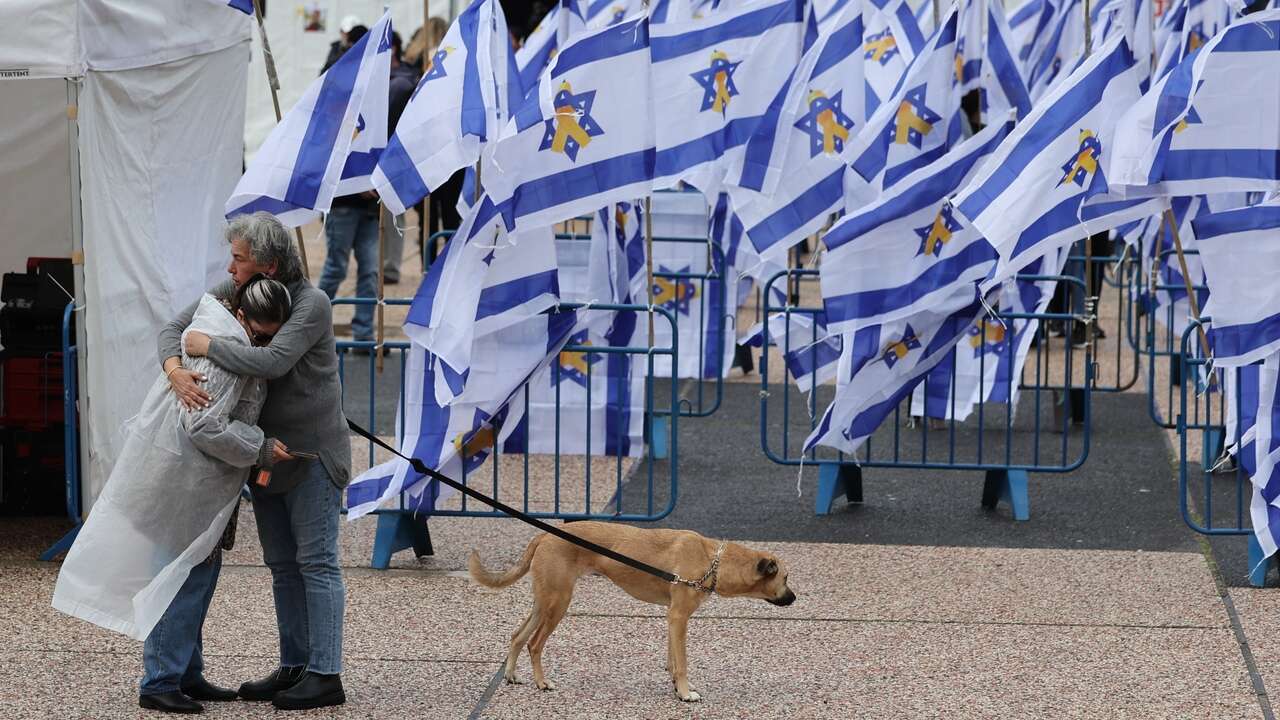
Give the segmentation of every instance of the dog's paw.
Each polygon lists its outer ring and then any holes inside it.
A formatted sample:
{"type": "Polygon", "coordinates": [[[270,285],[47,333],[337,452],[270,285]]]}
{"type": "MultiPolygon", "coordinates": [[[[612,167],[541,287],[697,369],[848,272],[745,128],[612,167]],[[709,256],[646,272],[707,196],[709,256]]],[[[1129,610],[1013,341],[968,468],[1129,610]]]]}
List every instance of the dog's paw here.
{"type": "Polygon", "coordinates": [[[535,683],[538,688],[543,691],[553,691],[557,688],[554,683],[548,680],[543,680],[545,681],[535,683]]]}
{"type": "Polygon", "coordinates": [[[504,676],[506,684],[517,685],[523,684],[523,682],[517,675],[513,674],[508,674],[504,676]]]}
{"type": "Polygon", "coordinates": [[[681,695],[677,690],[677,695],[683,702],[699,702],[702,700],[702,696],[697,691],[691,690],[685,695],[681,695]]]}

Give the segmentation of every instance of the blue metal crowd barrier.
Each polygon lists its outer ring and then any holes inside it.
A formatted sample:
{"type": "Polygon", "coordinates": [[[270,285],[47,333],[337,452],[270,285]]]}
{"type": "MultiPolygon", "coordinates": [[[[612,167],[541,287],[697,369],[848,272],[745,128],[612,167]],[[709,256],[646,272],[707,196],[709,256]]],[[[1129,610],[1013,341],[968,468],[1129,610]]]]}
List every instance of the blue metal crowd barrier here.
{"type": "MultiPolygon", "coordinates": [[[[559,446],[562,428],[558,390],[554,426],[556,451],[550,454],[553,469],[550,510],[530,506],[531,453],[505,453],[497,442],[493,443],[488,479],[476,488],[535,517],[573,520],[590,519],[636,521],[657,521],[674,510],[678,492],[678,411],[677,383],[669,383],[670,396],[664,408],[655,404],[654,358],[669,355],[674,366],[680,356],[675,316],[663,308],[654,308],[654,315],[670,325],[673,341],[666,347],[607,347],[585,344],[565,345],[562,353],[582,353],[587,392],[586,447],[591,448],[591,398],[592,357],[616,354],[646,358],[645,417],[662,419],[647,426],[645,497],[641,507],[631,508],[624,503],[622,488],[627,479],[626,460],[620,453],[614,460],[614,471],[606,483],[592,476],[591,456],[585,456],[580,486],[566,475],[559,446]],[[668,482],[664,485],[656,473],[657,461],[667,459],[668,482]],[[610,493],[611,500],[600,509],[593,508],[592,497],[601,498],[601,492],[610,493]],[[573,481],[573,496],[561,487],[573,481]],[[515,479],[505,469],[516,468],[515,479]],[[502,462],[511,455],[519,456],[511,462],[502,462]]],[[[427,513],[411,510],[402,493],[396,507],[377,510],[379,517],[371,566],[386,569],[394,552],[412,547],[421,555],[430,553],[429,534],[425,531],[428,516],[503,517],[499,512],[461,496],[457,508],[438,508],[427,513]]],[[[351,416],[364,411],[370,429],[378,433],[378,381],[376,341],[338,341],[339,368],[343,383],[344,405],[351,416]],[[348,376],[349,356],[355,351],[366,352],[367,396],[352,403],[347,395],[353,383],[348,376]]],[[[410,343],[399,341],[382,344],[396,369],[401,418],[404,414],[405,358],[410,343]]],[[[630,312],[646,317],[650,308],[638,305],[591,304],[592,311],[630,312]]],[[[334,305],[376,305],[376,298],[336,298],[334,305]]],[[[465,484],[475,483],[483,468],[455,479],[465,484]]],[[[374,444],[366,440],[368,465],[375,465],[374,444]]],[[[409,305],[410,299],[386,299],[386,305],[409,305]]],[[[580,303],[562,303],[560,309],[569,310],[587,307],[580,303]]],[[[398,446],[403,439],[401,427],[392,444],[398,446]]],[[[525,417],[529,413],[529,394],[524,394],[525,417]]],[[[560,364],[554,364],[553,372],[558,373],[560,364]]]]}
{"type": "MultiPolygon", "coordinates": [[[[1092,262],[1096,265],[1101,265],[1102,286],[1097,289],[1099,305],[1096,323],[1098,330],[1109,329],[1108,337],[1114,339],[1114,352],[1106,351],[1114,366],[1113,371],[1104,372],[1100,370],[1094,379],[1093,392],[1116,393],[1125,391],[1136,385],[1141,373],[1141,355],[1138,344],[1131,340],[1135,332],[1139,310],[1138,295],[1135,291],[1141,275],[1140,260],[1129,252],[1116,256],[1094,256],[1092,262]],[[1114,323],[1104,322],[1100,312],[1101,305],[1110,295],[1116,299],[1116,315],[1114,323]]],[[[1069,262],[1085,263],[1086,257],[1073,255],[1068,258],[1069,262]]],[[[1100,347],[1093,357],[1099,360],[1103,357],[1100,347]]]]}
{"type": "Polygon", "coordinates": [[[1179,348],[1182,372],[1179,378],[1179,398],[1175,424],[1178,435],[1180,510],[1185,523],[1196,532],[1211,536],[1248,535],[1248,563],[1250,584],[1256,587],[1264,586],[1269,563],[1264,562],[1263,552],[1253,533],[1250,510],[1252,495],[1252,483],[1235,455],[1248,428],[1241,427],[1240,383],[1236,381],[1238,368],[1213,368],[1200,351],[1199,331],[1211,323],[1211,318],[1192,319],[1181,336],[1179,348]],[[1190,440],[1198,435],[1200,443],[1199,458],[1191,458],[1190,440]],[[1229,432],[1227,422],[1230,418],[1235,429],[1229,432]]]}
{"type": "MultiPolygon", "coordinates": [[[[1007,402],[1004,413],[988,411],[983,401],[973,405],[976,424],[949,419],[904,423],[904,415],[911,416],[909,396],[853,456],[825,448],[804,452],[791,435],[803,429],[805,438],[817,426],[820,393],[825,405],[834,394],[834,387],[818,385],[816,373],[811,373],[807,397],[800,405],[792,395],[792,382],[784,376],[781,389],[769,385],[769,349],[777,345],[785,356],[796,346],[816,354],[816,323],[807,338],[792,340],[789,316],[781,343],[770,335],[767,321],[761,355],[761,442],[764,453],[774,462],[790,466],[818,465],[820,474],[814,512],[827,515],[837,497],[843,494],[851,502],[862,501],[862,467],[984,471],[986,476],[981,503],[991,509],[1002,499],[1011,505],[1015,519],[1028,520],[1027,473],[1067,473],[1081,466],[1088,456],[1091,433],[1091,389],[1095,370],[1090,352],[1075,349],[1069,340],[1053,341],[1044,325],[1050,321],[1070,322],[1079,318],[1067,313],[998,313],[1001,324],[978,324],[977,347],[987,346],[988,332],[1002,334],[1011,321],[1037,321],[1037,337],[1018,382],[1021,404],[1032,416],[1015,419],[1015,407],[1007,402]],[[770,407],[781,404],[780,447],[771,444],[770,407]],[[1043,441],[1044,432],[1052,429],[1061,436],[1050,444],[1043,441]],[[918,439],[903,432],[904,427],[918,427],[918,439]],[[1054,418],[1046,423],[1043,411],[1050,410],[1054,418]],[[1071,432],[1072,425],[1083,426],[1078,436],[1071,432]],[[1060,366],[1053,363],[1055,353],[1063,357],[1060,366]],[[802,407],[807,418],[795,419],[802,407]],[[943,441],[931,440],[940,433],[943,441]],[[772,398],[780,391],[781,401],[772,398]]],[[[764,314],[767,319],[776,313],[818,316],[821,307],[774,306],[769,301],[773,284],[785,276],[790,281],[814,281],[818,271],[793,269],[776,274],[766,285],[764,314]]],[[[1084,293],[1082,280],[1059,276],[1019,276],[1029,280],[1053,280],[1068,284],[1074,292],[1084,293]]],[[[958,403],[953,383],[945,416],[955,418],[958,403]]],[[[977,397],[986,398],[985,367],[980,367],[977,397]]],[[[1005,360],[1012,360],[1014,342],[1003,342],[1005,360]]],[[[1012,394],[1014,381],[1011,373],[1004,392],[1012,394]]],[[[928,378],[922,384],[927,397],[928,378]]]]}
{"type": "MultiPolygon", "coordinates": [[[[1157,292],[1186,292],[1186,285],[1160,283],[1155,277],[1155,272],[1177,251],[1168,250],[1159,254],[1148,284],[1145,299],[1147,310],[1144,316],[1143,333],[1144,354],[1147,358],[1147,388],[1149,417],[1160,427],[1167,429],[1176,429],[1177,424],[1175,416],[1176,390],[1182,383],[1183,364],[1178,331],[1175,303],[1166,303],[1164,307],[1157,309],[1157,292]],[[1169,370],[1169,383],[1163,392],[1157,392],[1157,374],[1160,363],[1166,363],[1169,370]],[[1161,398],[1168,414],[1161,412],[1161,398]]],[[[1197,285],[1193,287],[1196,293],[1208,290],[1204,285],[1197,285]]],[[[1187,250],[1183,255],[1197,255],[1197,250],[1187,250]]]]}
{"type": "Polygon", "coordinates": [[[79,467],[79,449],[78,380],[77,366],[78,346],[72,342],[71,334],[73,313],[76,307],[73,300],[64,309],[61,338],[63,396],[65,505],[68,517],[75,525],[50,547],[41,554],[40,561],[50,561],[69,550],[79,532],[82,522],[81,485],[79,467]]]}

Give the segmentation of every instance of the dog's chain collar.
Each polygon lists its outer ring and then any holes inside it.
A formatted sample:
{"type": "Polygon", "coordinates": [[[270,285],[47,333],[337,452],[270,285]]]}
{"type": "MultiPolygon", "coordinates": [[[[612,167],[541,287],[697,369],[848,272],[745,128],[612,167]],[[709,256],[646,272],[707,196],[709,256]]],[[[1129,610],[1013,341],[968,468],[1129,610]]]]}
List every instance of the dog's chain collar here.
{"type": "Polygon", "coordinates": [[[671,584],[682,584],[709,595],[714,593],[718,582],[718,568],[726,545],[726,541],[721,541],[709,568],[702,578],[696,581],[682,578],[678,575],[674,576],[671,584]]]}

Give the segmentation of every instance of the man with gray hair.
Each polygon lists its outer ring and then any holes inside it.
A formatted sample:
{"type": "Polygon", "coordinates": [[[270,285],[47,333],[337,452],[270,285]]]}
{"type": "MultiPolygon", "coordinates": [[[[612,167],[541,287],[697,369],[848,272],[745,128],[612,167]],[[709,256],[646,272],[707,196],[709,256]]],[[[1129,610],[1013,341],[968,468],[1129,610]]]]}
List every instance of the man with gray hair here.
{"type": "MultiPolygon", "coordinates": [[[[340,678],[345,590],[337,554],[338,525],[343,493],[351,474],[351,445],[343,409],[329,297],[303,278],[301,261],[288,231],[269,213],[259,212],[232,219],[225,233],[231,249],[230,279],[209,291],[218,298],[229,297],[239,285],[260,272],[286,285],[292,297],[292,314],[267,347],[242,347],[192,331],[185,336],[187,354],[206,357],[231,372],[269,380],[268,393],[258,421],[265,435],[292,448],[318,453],[317,460],[294,459],[271,468],[273,460],[264,452],[260,466],[271,471],[268,485],[249,484],[265,564],[270,568],[280,644],[280,666],[264,679],[241,684],[238,695],[245,700],[270,700],[280,709],[304,709],[344,703],[345,695],[340,678]]],[[[181,367],[183,335],[197,306],[191,305],[159,333],[159,357],[177,398],[190,409],[209,403],[199,384],[204,378],[181,367]]]]}

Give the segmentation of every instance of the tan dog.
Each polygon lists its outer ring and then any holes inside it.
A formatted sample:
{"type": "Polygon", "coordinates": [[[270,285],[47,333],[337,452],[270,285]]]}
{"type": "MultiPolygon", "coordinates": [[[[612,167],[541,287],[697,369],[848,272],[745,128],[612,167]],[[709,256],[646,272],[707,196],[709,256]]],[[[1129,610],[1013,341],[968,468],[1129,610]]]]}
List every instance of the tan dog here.
{"type": "Polygon", "coordinates": [[[621,524],[576,521],[565,528],[580,537],[689,580],[699,587],[673,584],[544,533],[531,540],[518,564],[500,575],[485,569],[476,551],[469,556],[469,573],[476,582],[494,589],[511,585],[532,569],[534,605],[528,617],[513,634],[505,664],[505,680],[517,684],[515,669],[519,652],[527,644],[536,687],[547,691],[555,688],[545,677],[541,661],[545,644],[567,611],[577,579],[586,574],[602,574],[635,599],[668,607],[668,667],[679,699],[691,702],[701,700],[700,694],[690,689],[687,674],[686,643],[688,619],[712,592],[723,596],[759,598],[778,606],[788,606],[797,598],[787,585],[787,569],[775,556],[733,543],[717,543],[689,530],[643,529],[621,524]]]}

